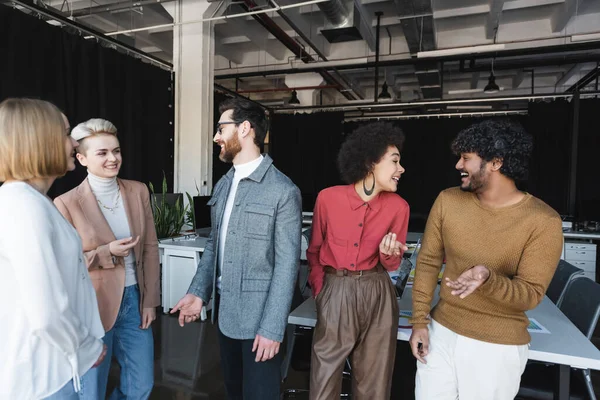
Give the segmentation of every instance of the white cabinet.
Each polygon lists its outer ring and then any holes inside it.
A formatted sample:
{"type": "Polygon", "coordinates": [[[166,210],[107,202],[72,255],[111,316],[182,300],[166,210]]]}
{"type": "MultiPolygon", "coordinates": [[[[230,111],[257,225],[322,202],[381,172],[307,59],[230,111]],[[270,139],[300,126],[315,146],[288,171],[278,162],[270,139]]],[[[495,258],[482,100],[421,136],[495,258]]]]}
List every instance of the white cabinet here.
{"type": "Polygon", "coordinates": [[[168,313],[186,293],[194,276],[206,242],[206,238],[198,238],[194,241],[160,241],[159,246],[161,251],[162,275],[162,301],[161,303],[164,313],[168,313]]]}
{"type": "Polygon", "coordinates": [[[595,281],[596,279],[596,257],[597,253],[596,244],[583,242],[570,241],[564,243],[564,255],[563,259],[573,265],[583,270],[585,276],[595,281]]]}

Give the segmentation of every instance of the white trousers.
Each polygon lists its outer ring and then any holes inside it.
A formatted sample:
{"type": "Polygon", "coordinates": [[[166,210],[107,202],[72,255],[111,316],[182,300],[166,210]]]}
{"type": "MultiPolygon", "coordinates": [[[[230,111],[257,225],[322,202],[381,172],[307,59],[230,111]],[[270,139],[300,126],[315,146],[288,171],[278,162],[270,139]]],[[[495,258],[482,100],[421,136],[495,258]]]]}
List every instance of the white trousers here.
{"type": "Polygon", "coordinates": [[[518,392],[520,384],[520,378],[525,368],[528,357],[529,345],[504,345],[485,342],[465,337],[457,334],[433,320],[429,326],[429,354],[425,357],[427,365],[417,361],[416,388],[415,395],[417,400],[513,400],[518,392]]]}

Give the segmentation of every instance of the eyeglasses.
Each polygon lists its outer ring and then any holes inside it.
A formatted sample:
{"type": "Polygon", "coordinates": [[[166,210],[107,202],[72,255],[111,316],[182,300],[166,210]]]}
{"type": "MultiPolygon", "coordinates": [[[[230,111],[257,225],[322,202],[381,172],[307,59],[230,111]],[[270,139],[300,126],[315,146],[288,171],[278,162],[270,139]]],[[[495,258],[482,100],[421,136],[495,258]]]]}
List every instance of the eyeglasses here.
{"type": "Polygon", "coordinates": [[[233,124],[238,125],[239,123],[240,122],[232,121],[227,121],[223,122],[218,122],[216,125],[216,132],[221,135],[222,133],[222,125],[233,124]]]}

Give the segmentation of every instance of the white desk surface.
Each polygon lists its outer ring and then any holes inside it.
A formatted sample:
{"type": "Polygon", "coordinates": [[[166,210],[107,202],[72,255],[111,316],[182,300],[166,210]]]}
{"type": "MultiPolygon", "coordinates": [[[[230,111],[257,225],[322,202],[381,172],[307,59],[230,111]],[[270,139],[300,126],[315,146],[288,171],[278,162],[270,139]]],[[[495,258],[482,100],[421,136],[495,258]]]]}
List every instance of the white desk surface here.
{"type": "MultiPolygon", "coordinates": [[[[541,304],[533,310],[527,312],[528,317],[533,318],[549,330],[551,334],[537,333],[531,333],[532,339],[529,354],[529,359],[556,364],[568,365],[575,368],[585,368],[600,370],[600,352],[568,319],[552,302],[546,295],[541,304]]],[[[288,323],[298,325],[315,327],[316,321],[316,306],[312,296],[304,302],[289,315],[288,323]]],[[[412,310],[412,287],[406,287],[402,298],[398,300],[400,310],[412,310]]],[[[398,329],[397,340],[409,341],[410,329],[398,329]]],[[[437,294],[433,302],[437,302],[437,294]]]]}
{"type": "Polygon", "coordinates": [[[193,240],[183,240],[161,239],[159,243],[158,247],[162,249],[185,250],[190,250],[203,252],[206,244],[207,238],[205,237],[197,237],[193,240]]]}
{"type": "Polygon", "coordinates": [[[596,233],[581,231],[563,231],[563,234],[564,238],[569,239],[581,239],[596,240],[600,240],[600,232],[594,232],[596,233]]]}

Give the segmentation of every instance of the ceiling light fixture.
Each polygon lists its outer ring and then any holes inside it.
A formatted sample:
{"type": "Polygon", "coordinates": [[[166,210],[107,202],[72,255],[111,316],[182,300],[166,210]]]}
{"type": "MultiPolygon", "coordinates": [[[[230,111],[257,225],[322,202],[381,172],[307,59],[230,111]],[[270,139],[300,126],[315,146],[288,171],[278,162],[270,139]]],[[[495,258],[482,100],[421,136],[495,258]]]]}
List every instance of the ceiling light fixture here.
{"type": "Polygon", "coordinates": [[[388,86],[386,82],[384,82],[382,86],[381,92],[378,97],[379,100],[391,100],[392,98],[392,97],[388,90],[388,86]]]}
{"type": "Polygon", "coordinates": [[[289,101],[288,100],[288,104],[293,105],[300,105],[300,102],[297,96],[297,91],[295,90],[293,90],[291,94],[291,97],[289,101]]]}

